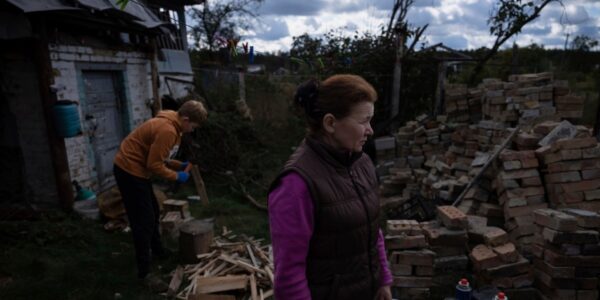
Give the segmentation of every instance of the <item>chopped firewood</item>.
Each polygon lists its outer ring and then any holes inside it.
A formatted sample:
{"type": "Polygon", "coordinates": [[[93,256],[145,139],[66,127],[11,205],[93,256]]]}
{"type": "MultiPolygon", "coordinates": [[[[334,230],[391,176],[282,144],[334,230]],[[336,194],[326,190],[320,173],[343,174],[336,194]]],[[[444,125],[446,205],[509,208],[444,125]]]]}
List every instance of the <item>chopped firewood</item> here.
{"type": "Polygon", "coordinates": [[[197,255],[198,263],[187,265],[181,268],[183,279],[188,285],[178,291],[176,299],[250,299],[255,300],[262,299],[273,299],[273,271],[272,248],[268,245],[261,245],[262,239],[257,239],[243,235],[236,235],[223,227],[223,234],[214,237],[208,253],[197,255]],[[232,295],[226,295],[228,291],[232,291],[232,295]],[[213,296],[229,298],[209,298],[213,296]],[[231,278],[238,278],[237,281],[231,278]]]}
{"type": "Polygon", "coordinates": [[[168,290],[167,295],[171,296],[175,295],[180,286],[182,282],[183,276],[183,268],[180,266],[178,266],[174,273],[174,274],[170,282],[168,290]]]}
{"type": "Polygon", "coordinates": [[[196,279],[197,287],[197,293],[205,293],[203,294],[233,290],[244,289],[248,286],[248,279],[249,279],[247,275],[229,275],[231,276],[208,277],[202,277],[196,279]]]}

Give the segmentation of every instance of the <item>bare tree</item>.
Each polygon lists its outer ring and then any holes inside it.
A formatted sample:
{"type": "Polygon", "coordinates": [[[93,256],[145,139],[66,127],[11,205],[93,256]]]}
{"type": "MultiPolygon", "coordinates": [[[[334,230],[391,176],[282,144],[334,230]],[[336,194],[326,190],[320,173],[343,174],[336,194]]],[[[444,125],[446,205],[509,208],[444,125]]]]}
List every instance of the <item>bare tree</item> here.
{"type": "Polygon", "coordinates": [[[207,1],[199,8],[193,8],[191,11],[191,17],[197,21],[197,25],[192,26],[192,33],[196,41],[199,48],[205,47],[212,51],[216,48],[220,36],[224,39],[234,39],[238,38],[238,34],[237,30],[250,28],[250,19],[257,17],[257,9],[264,0],[228,0],[226,1],[207,1]]]}
{"type": "Polygon", "coordinates": [[[481,71],[486,62],[494,56],[505,42],[513,36],[521,32],[522,28],[527,24],[539,17],[541,12],[546,6],[552,2],[556,2],[562,4],[562,0],[498,0],[491,13],[488,23],[490,26],[490,34],[496,37],[492,47],[476,65],[471,75],[470,80],[472,84],[476,77],[481,71]]]}
{"type": "Polygon", "coordinates": [[[407,19],[407,15],[410,7],[414,4],[415,0],[394,0],[394,4],[392,8],[392,13],[389,20],[385,33],[386,38],[390,38],[394,32],[397,32],[406,38],[413,37],[411,44],[406,48],[405,55],[409,54],[413,51],[415,46],[428,26],[428,24],[420,27],[413,27],[408,24],[407,19]]]}

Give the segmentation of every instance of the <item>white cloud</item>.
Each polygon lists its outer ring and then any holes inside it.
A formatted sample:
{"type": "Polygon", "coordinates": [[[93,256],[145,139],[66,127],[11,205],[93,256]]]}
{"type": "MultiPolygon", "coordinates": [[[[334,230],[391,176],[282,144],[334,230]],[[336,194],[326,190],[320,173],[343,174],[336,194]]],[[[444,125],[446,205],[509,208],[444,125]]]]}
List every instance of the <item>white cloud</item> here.
{"type": "MultiPolygon", "coordinates": [[[[247,33],[246,38],[260,51],[289,50],[293,37],[306,33],[313,35],[321,35],[330,30],[340,29],[350,35],[356,30],[360,32],[378,32],[380,27],[389,22],[393,0],[266,0],[260,10],[262,24],[247,33]]],[[[472,49],[492,45],[494,38],[490,36],[487,22],[495,0],[416,0],[408,15],[408,23],[417,26],[430,25],[423,36],[430,45],[441,42],[451,47],[472,49]]],[[[532,42],[544,44],[546,48],[562,48],[567,34],[571,36],[583,34],[600,40],[600,0],[567,0],[564,6],[554,2],[545,7],[539,18],[524,27],[522,32],[507,42],[509,48],[514,40],[521,45],[526,45],[532,42]]]]}

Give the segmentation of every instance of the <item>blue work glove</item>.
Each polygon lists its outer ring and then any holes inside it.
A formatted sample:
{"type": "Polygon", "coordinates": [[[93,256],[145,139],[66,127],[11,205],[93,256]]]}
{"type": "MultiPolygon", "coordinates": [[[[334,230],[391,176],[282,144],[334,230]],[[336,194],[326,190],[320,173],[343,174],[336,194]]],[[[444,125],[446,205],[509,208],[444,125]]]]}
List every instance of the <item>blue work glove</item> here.
{"type": "Polygon", "coordinates": [[[189,178],[189,174],[186,172],[179,171],[178,173],[177,171],[177,177],[176,181],[179,183],[185,183],[189,178]]]}
{"type": "Polygon", "coordinates": [[[181,163],[180,171],[181,169],[181,171],[185,170],[188,166],[189,165],[189,161],[185,161],[181,163]]]}

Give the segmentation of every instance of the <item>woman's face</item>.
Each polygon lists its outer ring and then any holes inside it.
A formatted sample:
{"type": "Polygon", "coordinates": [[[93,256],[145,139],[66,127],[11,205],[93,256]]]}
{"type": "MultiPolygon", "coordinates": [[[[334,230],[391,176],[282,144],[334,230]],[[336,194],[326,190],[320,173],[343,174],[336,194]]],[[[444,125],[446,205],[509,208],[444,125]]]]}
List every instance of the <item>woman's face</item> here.
{"type": "Polygon", "coordinates": [[[350,115],[342,119],[336,119],[332,125],[333,131],[330,137],[335,146],[344,150],[356,152],[360,152],[368,137],[373,135],[373,130],[371,127],[370,122],[374,114],[374,103],[365,101],[355,105],[352,109],[350,115]]]}

